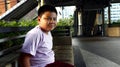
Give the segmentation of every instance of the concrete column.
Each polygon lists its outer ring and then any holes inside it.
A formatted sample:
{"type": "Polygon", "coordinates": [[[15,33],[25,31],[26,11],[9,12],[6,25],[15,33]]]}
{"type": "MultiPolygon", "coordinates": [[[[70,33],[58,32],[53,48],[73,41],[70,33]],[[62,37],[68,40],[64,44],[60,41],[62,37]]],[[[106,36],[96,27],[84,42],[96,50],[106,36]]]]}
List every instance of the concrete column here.
{"type": "Polygon", "coordinates": [[[38,4],[37,9],[41,6],[45,4],[45,0],[38,0],[38,4]]]}
{"type": "Polygon", "coordinates": [[[74,13],[74,26],[73,24],[74,30],[74,35],[72,36],[77,36],[78,32],[78,10],[76,9],[74,13]]]}
{"type": "Polygon", "coordinates": [[[93,32],[92,33],[93,29],[95,23],[96,15],[97,11],[95,10],[83,10],[82,13],[82,26],[83,36],[92,36],[92,34],[93,32]]]}
{"type": "Polygon", "coordinates": [[[102,8],[102,36],[105,36],[105,27],[104,16],[104,8],[102,8]]]}
{"type": "Polygon", "coordinates": [[[41,0],[41,5],[40,3],[41,6],[45,4],[45,0],[41,0]]]}
{"type": "Polygon", "coordinates": [[[107,24],[111,24],[111,13],[110,6],[108,6],[108,21],[109,23],[107,24]]]}
{"type": "Polygon", "coordinates": [[[40,6],[47,4],[51,5],[49,4],[51,4],[50,0],[41,0],[40,2],[40,6]]]}

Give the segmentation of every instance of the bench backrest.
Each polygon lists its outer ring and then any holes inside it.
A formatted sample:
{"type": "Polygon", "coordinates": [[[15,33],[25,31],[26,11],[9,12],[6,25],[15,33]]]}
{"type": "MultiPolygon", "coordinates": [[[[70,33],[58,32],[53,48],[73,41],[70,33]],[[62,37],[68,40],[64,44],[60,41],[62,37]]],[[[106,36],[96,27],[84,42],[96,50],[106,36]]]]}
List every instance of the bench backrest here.
{"type": "Polygon", "coordinates": [[[7,36],[1,37],[3,35],[7,35],[13,33],[19,32],[23,32],[27,31],[33,27],[28,27],[30,28],[26,27],[0,27],[0,36],[1,34],[0,38],[0,47],[1,45],[0,50],[0,67],[5,67],[7,64],[12,63],[14,62],[19,55],[17,54],[20,54],[16,52],[23,46],[21,44],[17,43],[18,44],[14,44],[15,43],[17,40],[20,41],[19,39],[24,39],[25,35],[26,34],[18,34],[16,35],[12,34],[15,36],[7,36]],[[10,44],[12,41],[12,45],[13,44],[15,45],[13,45],[10,46],[10,44]],[[7,47],[4,47],[5,46],[7,47]]]}
{"type": "Polygon", "coordinates": [[[55,36],[71,36],[71,27],[69,26],[60,26],[56,27],[52,32],[52,35],[55,36]]]}

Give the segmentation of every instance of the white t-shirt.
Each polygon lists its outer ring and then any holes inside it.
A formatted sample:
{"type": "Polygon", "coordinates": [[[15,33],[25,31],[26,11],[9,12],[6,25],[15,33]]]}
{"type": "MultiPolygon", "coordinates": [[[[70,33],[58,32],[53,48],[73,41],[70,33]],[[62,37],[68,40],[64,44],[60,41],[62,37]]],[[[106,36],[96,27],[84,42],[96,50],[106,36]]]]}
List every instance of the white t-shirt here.
{"type": "Polygon", "coordinates": [[[31,67],[45,67],[47,64],[55,62],[54,61],[54,53],[52,49],[53,46],[52,37],[50,32],[47,33],[49,34],[44,33],[39,26],[36,26],[36,27],[29,31],[26,36],[25,40],[22,47],[21,52],[27,53],[32,55],[31,60],[30,58],[31,67]]]}

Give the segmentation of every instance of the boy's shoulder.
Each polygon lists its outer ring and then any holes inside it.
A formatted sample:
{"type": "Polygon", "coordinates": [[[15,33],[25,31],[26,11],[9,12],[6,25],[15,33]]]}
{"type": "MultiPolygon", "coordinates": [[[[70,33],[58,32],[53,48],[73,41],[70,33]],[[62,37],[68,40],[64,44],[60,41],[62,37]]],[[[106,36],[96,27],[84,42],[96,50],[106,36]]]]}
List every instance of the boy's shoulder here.
{"type": "Polygon", "coordinates": [[[31,34],[34,35],[42,33],[41,32],[38,26],[35,27],[30,30],[29,30],[27,34],[31,34]]]}

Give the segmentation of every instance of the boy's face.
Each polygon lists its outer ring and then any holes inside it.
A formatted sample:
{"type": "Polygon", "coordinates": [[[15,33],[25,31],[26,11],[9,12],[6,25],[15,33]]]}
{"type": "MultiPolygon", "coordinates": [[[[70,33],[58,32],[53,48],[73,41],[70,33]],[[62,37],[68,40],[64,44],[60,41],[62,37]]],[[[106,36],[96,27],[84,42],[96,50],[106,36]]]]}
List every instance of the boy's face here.
{"type": "Polygon", "coordinates": [[[47,32],[52,30],[56,27],[57,21],[57,16],[55,12],[54,12],[46,11],[48,12],[44,12],[44,14],[42,14],[41,18],[39,15],[38,17],[38,21],[39,25],[43,31],[47,32]]]}

